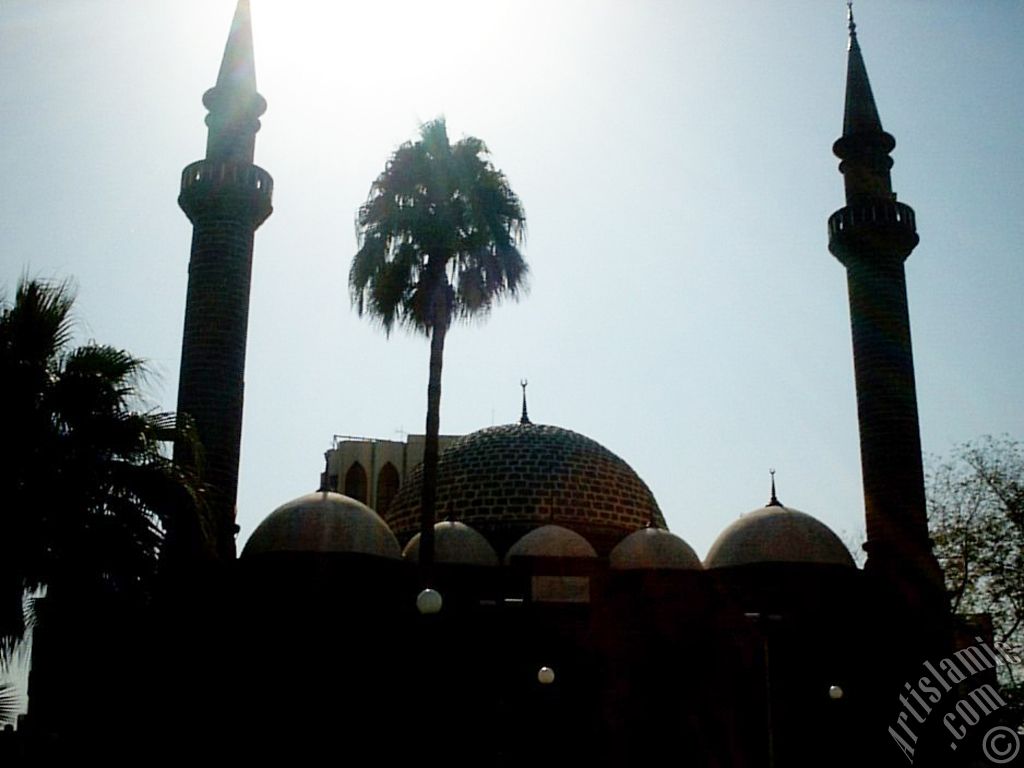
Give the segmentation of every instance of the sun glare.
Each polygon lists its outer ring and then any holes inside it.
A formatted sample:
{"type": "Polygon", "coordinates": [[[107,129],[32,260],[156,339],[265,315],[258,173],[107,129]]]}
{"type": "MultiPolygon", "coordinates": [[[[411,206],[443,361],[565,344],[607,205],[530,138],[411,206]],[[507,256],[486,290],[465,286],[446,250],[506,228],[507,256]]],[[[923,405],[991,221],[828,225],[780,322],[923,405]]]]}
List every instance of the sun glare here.
{"type": "Polygon", "coordinates": [[[252,2],[254,36],[261,70],[275,82],[278,71],[291,89],[294,85],[316,90],[330,83],[347,84],[346,89],[380,101],[407,95],[436,96],[439,89],[452,82],[478,83],[496,67],[500,68],[507,39],[517,33],[517,18],[505,3],[438,2],[433,3],[396,1],[371,3],[265,2],[252,2]]]}
{"type": "Polygon", "coordinates": [[[260,89],[271,103],[281,107],[284,102],[302,102],[346,114],[348,119],[382,123],[401,114],[407,133],[416,120],[429,120],[445,112],[457,127],[460,114],[490,109],[500,100],[521,99],[524,89],[542,90],[550,75],[551,56],[563,56],[573,43],[564,36],[565,23],[571,16],[570,6],[554,10],[538,7],[527,14],[522,3],[445,0],[430,3],[401,0],[352,3],[327,3],[306,1],[253,0],[251,5],[260,89]]]}

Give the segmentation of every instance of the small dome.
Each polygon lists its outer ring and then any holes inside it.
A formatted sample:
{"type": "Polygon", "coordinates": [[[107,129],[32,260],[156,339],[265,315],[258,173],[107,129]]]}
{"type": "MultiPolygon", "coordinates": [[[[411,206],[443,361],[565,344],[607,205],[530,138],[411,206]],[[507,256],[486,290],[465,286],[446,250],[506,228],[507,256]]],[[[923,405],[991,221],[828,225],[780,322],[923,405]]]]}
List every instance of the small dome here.
{"type": "Polygon", "coordinates": [[[647,527],[638,530],[625,537],[610,553],[610,568],[620,570],[652,569],[677,569],[702,570],[702,564],[693,549],[683,539],[667,530],[654,527],[647,527]]]}
{"type": "Polygon", "coordinates": [[[242,553],[243,557],[275,552],[341,553],[364,554],[396,559],[400,557],[400,549],[396,539],[387,525],[373,510],[356,500],[338,493],[320,491],[300,497],[279,507],[264,519],[250,537],[242,553]]]}
{"type": "Polygon", "coordinates": [[[590,543],[580,534],[558,525],[548,524],[530,531],[511,546],[506,555],[506,563],[510,563],[512,558],[520,556],[539,557],[597,557],[596,552],[590,543]]]}
{"type": "MultiPolygon", "coordinates": [[[[434,561],[439,564],[487,566],[498,566],[499,560],[493,548],[479,532],[461,522],[455,521],[444,521],[435,524],[435,544],[434,561]]],[[[418,532],[408,543],[402,553],[404,558],[413,562],[419,562],[419,548],[420,536],[418,532]]]]}
{"type": "Polygon", "coordinates": [[[852,557],[844,544],[827,526],[808,514],[784,506],[773,499],[774,503],[744,515],[724,530],[713,544],[705,560],[705,568],[718,568],[770,562],[783,563],[803,563],[855,567],[852,557]]]}

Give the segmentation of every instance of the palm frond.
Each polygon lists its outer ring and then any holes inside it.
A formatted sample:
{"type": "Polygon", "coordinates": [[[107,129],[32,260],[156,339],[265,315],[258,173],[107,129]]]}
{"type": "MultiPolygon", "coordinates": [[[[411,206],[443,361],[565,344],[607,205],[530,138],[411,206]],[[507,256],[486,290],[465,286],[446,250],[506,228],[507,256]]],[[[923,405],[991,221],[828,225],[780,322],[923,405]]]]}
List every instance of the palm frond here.
{"type": "Polygon", "coordinates": [[[7,723],[13,723],[19,713],[21,706],[20,696],[18,690],[14,684],[9,682],[0,682],[0,724],[7,723]]]}
{"type": "Polygon", "coordinates": [[[0,671],[4,670],[10,663],[15,656],[25,636],[26,626],[23,598],[22,580],[15,574],[7,573],[0,584],[0,600],[2,604],[0,608],[0,671]]]}
{"type": "Polygon", "coordinates": [[[142,600],[151,587],[166,527],[186,518],[205,541],[209,531],[204,492],[195,472],[174,463],[167,455],[167,443],[172,440],[202,456],[189,419],[137,408],[147,373],[145,362],[123,350],[95,343],[71,347],[73,291],[69,283],[22,281],[12,302],[0,309],[0,372],[11,411],[0,466],[5,467],[3,491],[8,502],[0,508],[0,653],[10,653],[24,634],[27,612],[20,602],[24,594],[45,585],[94,590],[93,595],[129,595],[142,600]]]}
{"type": "Polygon", "coordinates": [[[60,356],[70,342],[73,334],[72,306],[76,295],[72,281],[53,282],[25,277],[19,282],[13,304],[3,310],[0,337],[3,345],[24,364],[45,367],[60,356]]]}
{"type": "Polygon", "coordinates": [[[476,137],[466,137],[453,144],[449,141],[444,117],[421,125],[419,140],[400,145],[372,185],[369,196],[357,215],[358,250],[350,267],[349,284],[353,304],[360,315],[369,315],[389,333],[397,324],[428,335],[436,320],[438,305],[443,303],[448,321],[483,316],[503,298],[516,298],[526,289],[528,269],[519,248],[525,234],[525,212],[503,173],[492,166],[485,143],[476,137]],[[427,268],[437,260],[443,264],[441,269],[427,268]]]}

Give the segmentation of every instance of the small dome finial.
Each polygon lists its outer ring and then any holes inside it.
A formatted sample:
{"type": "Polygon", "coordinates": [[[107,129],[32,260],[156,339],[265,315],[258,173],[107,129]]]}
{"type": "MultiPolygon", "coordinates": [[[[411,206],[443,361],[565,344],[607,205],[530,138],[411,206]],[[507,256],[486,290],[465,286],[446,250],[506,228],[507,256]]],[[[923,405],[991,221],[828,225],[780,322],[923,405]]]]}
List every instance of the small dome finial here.
{"type": "Polygon", "coordinates": [[[331,451],[325,451],[324,453],[325,467],[323,472],[321,473],[318,491],[324,493],[332,490],[329,479],[330,459],[331,451]]]}
{"type": "Polygon", "coordinates": [[[847,2],[847,16],[849,35],[848,50],[852,48],[856,43],[856,25],[854,18],[852,7],[852,0],[847,2]]]}
{"type": "Polygon", "coordinates": [[[776,470],[773,468],[769,470],[771,478],[771,497],[766,507],[777,506],[783,506],[776,496],[775,475],[776,470]]]}
{"type": "Polygon", "coordinates": [[[527,425],[532,424],[528,416],[527,408],[526,389],[528,382],[526,378],[520,380],[520,385],[522,388],[522,411],[520,420],[520,424],[527,425]]]}

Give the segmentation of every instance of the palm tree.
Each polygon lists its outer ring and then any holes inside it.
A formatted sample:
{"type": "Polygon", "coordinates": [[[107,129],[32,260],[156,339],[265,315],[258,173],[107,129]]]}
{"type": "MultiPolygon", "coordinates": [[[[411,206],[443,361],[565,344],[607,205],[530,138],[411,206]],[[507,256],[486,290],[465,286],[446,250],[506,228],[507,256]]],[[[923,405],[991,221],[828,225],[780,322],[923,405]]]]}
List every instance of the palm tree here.
{"type": "Polygon", "coordinates": [[[101,599],[123,605],[146,601],[155,577],[164,528],[181,516],[201,519],[202,497],[196,478],[167,458],[162,447],[175,437],[174,414],[139,410],[139,389],[147,372],[142,361],[122,350],[93,343],[72,347],[74,293],[68,282],[54,283],[22,279],[12,303],[0,302],[0,378],[4,383],[5,430],[0,465],[4,502],[0,509],[0,656],[7,656],[26,630],[22,596],[46,588],[47,616],[59,610],[55,602],[70,605],[101,599]]]}
{"type": "Polygon", "coordinates": [[[430,336],[430,353],[421,512],[420,564],[427,575],[432,567],[442,365],[445,336],[453,320],[483,316],[503,297],[517,298],[524,289],[528,268],[519,250],[525,231],[525,212],[503,173],[492,166],[485,143],[471,136],[450,145],[444,118],[421,125],[419,140],[400,145],[372,186],[366,203],[360,207],[357,219],[359,247],[349,273],[350,292],[359,315],[367,314],[380,323],[388,335],[396,323],[430,336]]]}

